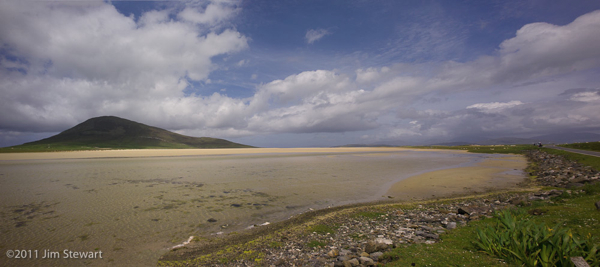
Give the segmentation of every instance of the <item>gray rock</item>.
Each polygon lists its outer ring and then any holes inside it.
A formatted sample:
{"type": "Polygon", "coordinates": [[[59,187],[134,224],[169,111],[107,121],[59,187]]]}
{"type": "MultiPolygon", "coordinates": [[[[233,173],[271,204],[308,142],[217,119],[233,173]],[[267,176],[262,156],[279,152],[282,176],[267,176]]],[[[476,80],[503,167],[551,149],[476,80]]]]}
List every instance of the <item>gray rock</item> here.
{"type": "Polygon", "coordinates": [[[348,260],[347,263],[348,263],[352,266],[358,266],[360,264],[358,259],[354,258],[355,259],[348,260]]]}
{"type": "Polygon", "coordinates": [[[447,229],[451,230],[456,228],[457,226],[456,222],[449,222],[446,226],[447,229]]]}
{"type": "Polygon", "coordinates": [[[595,205],[598,211],[599,209],[600,211],[600,201],[599,201],[595,203],[595,205]]]}
{"type": "Polygon", "coordinates": [[[368,241],[366,245],[364,251],[367,253],[371,253],[381,251],[383,251],[387,249],[389,245],[384,243],[380,243],[373,240],[372,241],[368,241]]]}
{"type": "Polygon", "coordinates": [[[339,251],[337,249],[333,249],[331,250],[327,253],[327,257],[328,255],[330,258],[334,258],[338,256],[339,256],[339,251]]]}
{"type": "Polygon", "coordinates": [[[462,208],[458,208],[457,213],[461,215],[470,215],[471,211],[469,208],[465,207],[460,207],[462,208]]]}
{"type": "Polygon", "coordinates": [[[370,259],[371,257],[374,261],[378,261],[379,257],[380,257],[384,254],[381,252],[375,252],[370,254],[370,259]]]}
{"type": "Polygon", "coordinates": [[[368,257],[360,257],[359,259],[361,264],[369,266],[373,266],[374,264],[374,263],[373,259],[372,259],[368,257]]]}

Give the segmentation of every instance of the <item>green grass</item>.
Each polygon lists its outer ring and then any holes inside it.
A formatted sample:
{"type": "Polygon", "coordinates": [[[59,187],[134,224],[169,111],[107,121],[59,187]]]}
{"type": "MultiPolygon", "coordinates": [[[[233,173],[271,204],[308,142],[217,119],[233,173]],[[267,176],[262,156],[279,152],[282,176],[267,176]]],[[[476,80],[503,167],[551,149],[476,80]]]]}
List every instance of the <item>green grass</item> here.
{"type": "Polygon", "coordinates": [[[569,148],[586,150],[593,151],[600,151],[600,142],[586,142],[584,143],[576,143],[561,145],[560,146],[569,148]]]}
{"type": "MultiPolygon", "coordinates": [[[[441,235],[441,242],[429,245],[425,244],[404,245],[384,254],[383,257],[393,261],[385,266],[411,266],[414,262],[415,266],[521,266],[512,262],[508,264],[478,249],[473,241],[477,239],[477,228],[494,227],[497,222],[495,218],[487,218],[482,220],[470,222],[468,226],[460,227],[445,234],[441,235]]],[[[542,215],[527,217],[533,222],[539,224],[543,223],[551,226],[558,225],[571,229],[574,235],[591,238],[592,244],[600,244],[600,211],[596,210],[594,203],[600,199],[600,184],[583,186],[584,194],[565,194],[553,200],[554,204],[540,201],[533,202],[531,206],[526,206],[522,208],[524,212],[535,209],[541,209],[547,211],[542,215]]]]}
{"type": "Polygon", "coordinates": [[[595,170],[600,171],[600,157],[591,156],[559,150],[548,148],[541,148],[545,151],[549,153],[557,155],[561,155],[570,160],[573,160],[578,162],[581,164],[585,165],[590,166],[595,169],[595,170]]]}
{"type": "Polygon", "coordinates": [[[337,228],[323,224],[319,224],[309,227],[308,231],[311,232],[313,232],[319,234],[334,234],[337,228]]]}
{"type": "Polygon", "coordinates": [[[327,243],[320,241],[314,240],[307,243],[307,247],[314,248],[319,247],[323,247],[327,245],[327,243]]]}

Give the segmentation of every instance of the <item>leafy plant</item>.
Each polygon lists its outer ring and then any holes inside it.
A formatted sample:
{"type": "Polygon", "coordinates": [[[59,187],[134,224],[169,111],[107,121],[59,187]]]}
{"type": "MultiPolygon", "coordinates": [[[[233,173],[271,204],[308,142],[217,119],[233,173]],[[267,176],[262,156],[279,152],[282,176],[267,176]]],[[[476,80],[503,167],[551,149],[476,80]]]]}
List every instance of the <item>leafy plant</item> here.
{"type": "Polygon", "coordinates": [[[496,227],[477,228],[477,240],[473,242],[477,247],[491,255],[496,256],[505,260],[526,266],[571,266],[570,257],[581,256],[596,267],[600,262],[597,246],[592,243],[589,236],[584,239],[574,235],[570,229],[562,227],[558,224],[551,228],[542,223],[538,224],[528,219],[524,210],[519,209],[505,210],[496,214],[496,227]]]}

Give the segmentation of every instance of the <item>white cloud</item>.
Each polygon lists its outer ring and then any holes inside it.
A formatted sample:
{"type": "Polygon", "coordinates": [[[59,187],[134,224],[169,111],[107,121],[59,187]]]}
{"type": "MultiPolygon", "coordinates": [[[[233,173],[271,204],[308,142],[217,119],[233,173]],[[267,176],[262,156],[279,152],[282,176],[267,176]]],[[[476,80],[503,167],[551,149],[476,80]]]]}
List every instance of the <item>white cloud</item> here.
{"type": "MultiPolygon", "coordinates": [[[[567,94],[531,101],[525,98],[503,95],[503,99],[495,99],[491,89],[497,94],[508,94],[514,83],[522,84],[536,78],[570,74],[574,71],[591,70],[600,66],[600,51],[594,44],[600,43],[600,11],[587,14],[564,26],[541,23],[525,25],[514,37],[503,42],[496,54],[481,57],[473,61],[412,64],[397,64],[381,67],[360,68],[346,73],[335,70],[320,70],[302,71],[284,78],[258,85],[253,95],[246,98],[235,98],[218,93],[185,95],[184,90],[193,84],[189,80],[210,83],[209,75],[217,67],[211,59],[218,55],[236,53],[248,47],[248,39],[231,27],[211,32],[200,26],[214,27],[226,25],[226,21],[236,14],[237,7],[227,5],[214,8],[189,6],[178,13],[173,9],[147,12],[137,21],[119,14],[113,6],[102,2],[87,8],[74,8],[67,5],[27,5],[14,1],[0,1],[0,40],[10,55],[0,57],[0,129],[7,131],[59,131],[91,117],[103,115],[114,115],[193,135],[209,135],[226,138],[269,133],[308,133],[357,131],[362,136],[378,136],[382,138],[420,138],[487,133],[524,133],[561,127],[600,127],[597,91],[574,91],[567,94]],[[454,96],[468,93],[478,97],[454,109],[418,106],[428,96],[454,96]]],[[[309,44],[331,33],[321,29],[308,31],[305,38],[309,44]]],[[[247,60],[240,60],[237,65],[247,65],[247,60]]],[[[257,80],[258,74],[251,74],[250,79],[257,80]]]]}
{"type": "Polygon", "coordinates": [[[572,96],[571,96],[570,100],[584,102],[600,102],[600,94],[597,92],[580,92],[582,93],[577,93],[572,96]]]}
{"type": "Polygon", "coordinates": [[[306,32],[305,36],[306,42],[309,44],[311,44],[327,35],[331,34],[332,33],[325,29],[310,29],[306,32]]]}
{"type": "Polygon", "coordinates": [[[484,112],[494,112],[524,104],[523,102],[519,101],[509,101],[511,102],[506,102],[502,103],[502,102],[480,103],[471,105],[466,108],[468,109],[478,109],[484,112]]]}

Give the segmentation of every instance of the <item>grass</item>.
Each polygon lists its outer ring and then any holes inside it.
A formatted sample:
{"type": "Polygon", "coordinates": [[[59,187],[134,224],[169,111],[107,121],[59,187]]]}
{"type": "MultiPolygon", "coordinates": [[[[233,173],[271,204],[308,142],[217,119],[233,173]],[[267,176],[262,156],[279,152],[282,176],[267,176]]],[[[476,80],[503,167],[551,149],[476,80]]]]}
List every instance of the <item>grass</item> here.
{"type": "Polygon", "coordinates": [[[336,227],[334,226],[330,226],[323,224],[319,224],[309,227],[308,231],[311,232],[313,232],[319,234],[334,234],[336,230],[336,227]]]}
{"type": "Polygon", "coordinates": [[[323,247],[327,245],[327,243],[320,241],[314,240],[307,243],[307,247],[314,248],[319,247],[323,247]]]}
{"type": "Polygon", "coordinates": [[[560,146],[569,148],[586,150],[593,151],[600,151],[600,142],[586,142],[584,143],[576,143],[561,145],[560,146]]]}
{"type": "MultiPolygon", "coordinates": [[[[441,242],[429,245],[423,244],[404,245],[384,254],[384,258],[393,261],[386,266],[508,266],[520,266],[520,264],[512,263],[507,263],[478,249],[474,242],[477,238],[477,228],[495,227],[498,221],[494,218],[487,218],[482,220],[470,222],[468,226],[460,227],[445,234],[441,235],[441,242]]],[[[584,193],[578,194],[574,193],[570,194],[566,193],[555,199],[553,203],[537,201],[528,206],[522,207],[523,211],[527,213],[532,209],[546,210],[542,215],[528,217],[531,222],[539,224],[543,223],[550,226],[559,225],[570,229],[575,236],[590,237],[592,244],[598,244],[600,240],[600,212],[596,210],[594,203],[600,198],[600,184],[583,186],[584,193]]]]}

